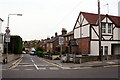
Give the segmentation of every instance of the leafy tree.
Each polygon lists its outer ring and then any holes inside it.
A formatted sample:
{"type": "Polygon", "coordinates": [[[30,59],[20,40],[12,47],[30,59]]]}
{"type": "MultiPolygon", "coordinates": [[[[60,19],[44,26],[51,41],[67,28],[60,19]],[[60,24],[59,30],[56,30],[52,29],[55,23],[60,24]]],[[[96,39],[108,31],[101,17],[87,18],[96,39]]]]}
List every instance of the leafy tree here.
{"type": "MultiPolygon", "coordinates": [[[[10,37],[10,43],[8,45],[8,51],[9,53],[20,54],[22,53],[22,45],[23,47],[22,42],[22,38],[19,36],[15,36],[17,35],[13,36],[14,35],[11,36],[10,37]]],[[[6,43],[5,42],[5,44],[6,44],[6,43]]]]}
{"type": "Polygon", "coordinates": [[[39,45],[36,49],[36,51],[43,51],[43,47],[39,47],[39,45]]]}

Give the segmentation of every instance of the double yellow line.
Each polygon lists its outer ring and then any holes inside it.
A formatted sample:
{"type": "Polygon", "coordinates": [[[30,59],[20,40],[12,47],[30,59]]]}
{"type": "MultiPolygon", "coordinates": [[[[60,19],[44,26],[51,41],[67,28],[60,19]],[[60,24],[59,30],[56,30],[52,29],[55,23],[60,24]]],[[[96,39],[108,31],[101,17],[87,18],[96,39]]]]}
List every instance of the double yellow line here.
{"type": "Polygon", "coordinates": [[[79,68],[81,67],[76,68],[64,67],[51,62],[49,62],[43,59],[39,59],[49,64],[51,64],[60,68],[65,69],[88,69],[93,67],[83,67],[79,68]]]}
{"type": "Polygon", "coordinates": [[[16,64],[8,68],[8,70],[12,69],[18,66],[18,64],[24,59],[21,58],[16,64]]]}

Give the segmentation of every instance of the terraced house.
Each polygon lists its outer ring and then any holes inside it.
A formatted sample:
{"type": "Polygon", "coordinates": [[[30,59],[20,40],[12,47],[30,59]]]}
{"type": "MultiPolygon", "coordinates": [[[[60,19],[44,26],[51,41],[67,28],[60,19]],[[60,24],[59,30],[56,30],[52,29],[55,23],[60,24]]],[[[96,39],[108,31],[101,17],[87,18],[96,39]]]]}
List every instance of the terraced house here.
{"type": "MultiPolygon", "coordinates": [[[[98,18],[98,14],[88,13],[84,12],[80,12],[75,24],[73,31],[74,31],[74,38],[78,40],[77,41],[79,45],[79,52],[80,54],[84,54],[99,55],[99,35],[98,18]]],[[[105,15],[101,15],[101,27],[102,35],[101,48],[103,55],[120,55],[120,16],[112,16],[107,14],[105,15]]]]}

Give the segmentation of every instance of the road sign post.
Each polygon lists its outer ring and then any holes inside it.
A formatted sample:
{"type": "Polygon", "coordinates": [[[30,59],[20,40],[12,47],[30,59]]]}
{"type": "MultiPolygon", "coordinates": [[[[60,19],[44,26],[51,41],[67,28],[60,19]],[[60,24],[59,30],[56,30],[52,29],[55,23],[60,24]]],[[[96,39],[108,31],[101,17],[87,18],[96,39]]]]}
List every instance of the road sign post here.
{"type": "Polygon", "coordinates": [[[60,54],[61,56],[60,60],[62,63],[62,46],[64,43],[64,37],[59,37],[59,45],[61,46],[61,50],[60,54]]]}
{"type": "Polygon", "coordinates": [[[8,44],[10,41],[10,30],[8,26],[7,29],[4,31],[6,32],[5,39],[6,44],[7,43],[6,56],[5,63],[9,62],[8,61],[8,44]]]}

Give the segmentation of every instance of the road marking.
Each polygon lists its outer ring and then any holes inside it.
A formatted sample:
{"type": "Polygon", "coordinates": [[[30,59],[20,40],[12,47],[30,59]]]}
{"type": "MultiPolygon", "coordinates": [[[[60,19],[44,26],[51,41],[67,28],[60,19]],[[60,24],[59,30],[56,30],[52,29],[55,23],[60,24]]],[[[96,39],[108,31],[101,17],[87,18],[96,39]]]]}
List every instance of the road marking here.
{"type": "Polygon", "coordinates": [[[103,66],[106,67],[116,67],[120,66],[120,65],[112,65],[108,66],[103,66]]]}
{"type": "Polygon", "coordinates": [[[120,66],[120,65],[111,65],[115,67],[117,66],[120,66]]]}
{"type": "Polygon", "coordinates": [[[89,69],[93,67],[83,67],[81,68],[70,68],[73,69],[89,69]]]}
{"type": "Polygon", "coordinates": [[[43,68],[39,68],[39,70],[46,70],[46,68],[44,66],[43,68]]]}
{"type": "Polygon", "coordinates": [[[18,66],[18,64],[23,60],[22,58],[19,62],[12,66],[13,67],[8,68],[9,70],[14,68],[18,66]]]}
{"type": "Polygon", "coordinates": [[[20,70],[18,69],[10,69],[13,70],[20,70]]]}
{"type": "Polygon", "coordinates": [[[31,66],[35,66],[33,65],[18,65],[21,66],[28,67],[31,66]]]}
{"type": "Polygon", "coordinates": [[[30,63],[18,63],[21,65],[25,65],[30,63]]]}
{"type": "MultiPolygon", "coordinates": [[[[96,68],[94,67],[78,67],[76,68],[64,67],[62,65],[58,65],[48,61],[40,58],[40,60],[41,60],[49,64],[51,64],[60,68],[65,69],[85,69],[96,68]]],[[[101,66],[104,67],[115,67],[120,66],[120,65],[113,65],[109,66],[101,66]]],[[[100,62],[95,62],[98,63],[102,63],[100,62]]]]}
{"type": "Polygon", "coordinates": [[[39,70],[39,69],[35,63],[34,65],[37,70],[39,70]]]}
{"type": "Polygon", "coordinates": [[[32,59],[31,61],[34,63],[34,61],[32,59]]]}
{"type": "Polygon", "coordinates": [[[55,67],[51,67],[48,69],[55,70],[59,70],[59,68],[55,67]]]}
{"type": "Polygon", "coordinates": [[[27,70],[34,70],[32,69],[24,69],[27,70]]]}
{"type": "Polygon", "coordinates": [[[49,64],[53,64],[52,65],[62,68],[63,69],[65,68],[61,66],[53,63],[51,63],[45,60],[41,59],[39,59],[49,64]]]}
{"type": "Polygon", "coordinates": [[[47,65],[36,65],[39,66],[49,66],[47,65]]]}

